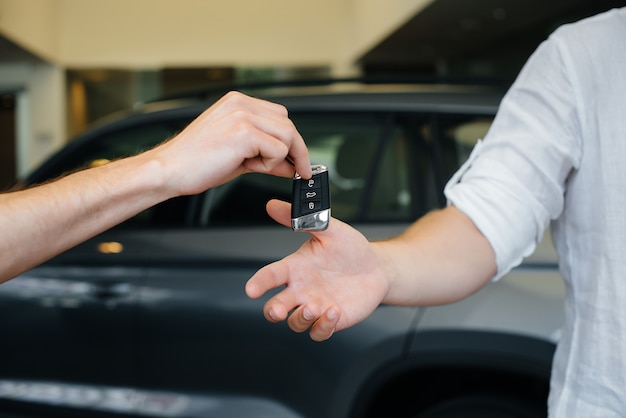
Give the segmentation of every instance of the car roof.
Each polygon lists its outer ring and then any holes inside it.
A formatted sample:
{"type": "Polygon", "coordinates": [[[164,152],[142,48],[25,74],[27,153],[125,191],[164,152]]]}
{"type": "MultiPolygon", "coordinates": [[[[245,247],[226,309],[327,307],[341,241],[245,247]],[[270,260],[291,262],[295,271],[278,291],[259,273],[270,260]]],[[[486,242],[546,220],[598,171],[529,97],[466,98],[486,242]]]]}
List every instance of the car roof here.
{"type": "Polygon", "coordinates": [[[167,97],[137,106],[135,110],[152,111],[172,107],[190,105],[194,103],[205,105],[212,103],[228,91],[237,90],[246,94],[282,104],[289,108],[296,108],[299,112],[308,109],[342,111],[348,110],[377,111],[391,110],[396,111],[448,111],[453,108],[457,109],[460,105],[462,110],[470,110],[483,107],[491,113],[499,103],[504,91],[500,85],[478,84],[416,83],[365,83],[337,81],[326,85],[269,85],[264,87],[243,85],[238,85],[202,92],[193,92],[167,97]]]}
{"type": "Polygon", "coordinates": [[[412,78],[408,81],[401,79],[384,80],[356,78],[357,79],[321,79],[286,82],[268,82],[227,85],[190,91],[162,97],[146,102],[138,102],[132,108],[113,113],[92,123],[90,130],[117,121],[135,116],[155,113],[181,116],[198,114],[229,91],[238,91],[256,97],[282,104],[290,111],[319,111],[344,112],[349,111],[370,112],[432,112],[478,114],[494,114],[507,87],[507,83],[478,80],[452,80],[451,82],[416,79],[412,78]]]}

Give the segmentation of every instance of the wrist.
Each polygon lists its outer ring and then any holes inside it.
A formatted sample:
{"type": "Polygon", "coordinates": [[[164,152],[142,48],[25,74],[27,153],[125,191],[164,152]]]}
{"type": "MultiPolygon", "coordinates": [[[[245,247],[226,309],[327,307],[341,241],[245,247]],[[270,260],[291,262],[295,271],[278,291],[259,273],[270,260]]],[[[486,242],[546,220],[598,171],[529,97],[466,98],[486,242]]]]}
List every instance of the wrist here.
{"type": "Polygon", "coordinates": [[[397,279],[397,268],[393,260],[393,254],[390,250],[389,241],[377,241],[370,244],[381,272],[381,277],[387,290],[383,298],[382,303],[393,303],[393,299],[392,292],[394,287],[394,283],[397,279]]]}
{"type": "Polygon", "coordinates": [[[118,171],[119,174],[129,176],[128,180],[134,183],[129,185],[137,190],[137,192],[151,199],[156,200],[156,203],[178,196],[180,194],[172,184],[171,175],[168,175],[168,166],[167,161],[163,159],[157,149],[152,149],[132,157],[118,161],[128,167],[118,171]]]}
{"type": "Polygon", "coordinates": [[[84,173],[85,181],[93,183],[91,188],[101,194],[105,194],[109,203],[117,203],[127,207],[130,211],[137,212],[175,196],[167,186],[165,174],[161,162],[152,156],[150,151],[141,154],[117,160],[103,166],[91,169],[84,173]]]}

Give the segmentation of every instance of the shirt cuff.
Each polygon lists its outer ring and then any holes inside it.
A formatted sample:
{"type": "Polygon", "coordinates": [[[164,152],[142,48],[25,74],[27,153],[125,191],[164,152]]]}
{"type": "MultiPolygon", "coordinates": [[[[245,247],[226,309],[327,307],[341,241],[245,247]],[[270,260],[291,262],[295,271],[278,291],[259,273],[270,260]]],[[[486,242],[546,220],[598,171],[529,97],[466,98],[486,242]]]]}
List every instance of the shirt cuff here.
{"type": "Polygon", "coordinates": [[[545,210],[522,182],[509,169],[506,165],[494,159],[481,155],[484,145],[480,140],[474,148],[468,159],[455,174],[446,185],[444,192],[449,204],[453,205],[471,219],[493,248],[496,257],[497,273],[492,280],[497,280],[521,263],[523,259],[533,253],[547,226],[543,220],[548,218],[545,210]]]}

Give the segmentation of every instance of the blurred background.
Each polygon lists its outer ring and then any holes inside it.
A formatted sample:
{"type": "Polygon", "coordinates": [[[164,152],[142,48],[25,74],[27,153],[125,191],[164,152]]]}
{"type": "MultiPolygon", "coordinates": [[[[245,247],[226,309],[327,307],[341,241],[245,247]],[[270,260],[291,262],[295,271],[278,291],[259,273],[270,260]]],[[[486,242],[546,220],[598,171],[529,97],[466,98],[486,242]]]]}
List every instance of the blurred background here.
{"type": "Polygon", "coordinates": [[[252,1],[166,0],[0,0],[0,190],[8,188],[45,158],[96,120],[114,112],[157,97],[221,84],[337,77],[420,77],[512,80],[535,47],[560,25],[613,8],[626,5],[626,1],[604,0],[388,0],[318,0],[311,2],[280,0],[252,1]]]}

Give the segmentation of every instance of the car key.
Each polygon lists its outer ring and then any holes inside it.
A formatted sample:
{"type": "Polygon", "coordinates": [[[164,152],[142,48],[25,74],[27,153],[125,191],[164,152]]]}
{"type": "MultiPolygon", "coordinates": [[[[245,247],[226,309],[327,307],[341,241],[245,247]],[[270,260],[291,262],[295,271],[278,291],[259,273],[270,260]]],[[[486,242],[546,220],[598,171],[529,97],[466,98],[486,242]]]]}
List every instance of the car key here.
{"type": "Polygon", "coordinates": [[[291,221],[293,231],[322,231],[327,228],[330,220],[330,192],[328,170],[325,165],[311,165],[312,175],[311,179],[306,180],[302,178],[297,172],[293,178],[291,221]]]}

